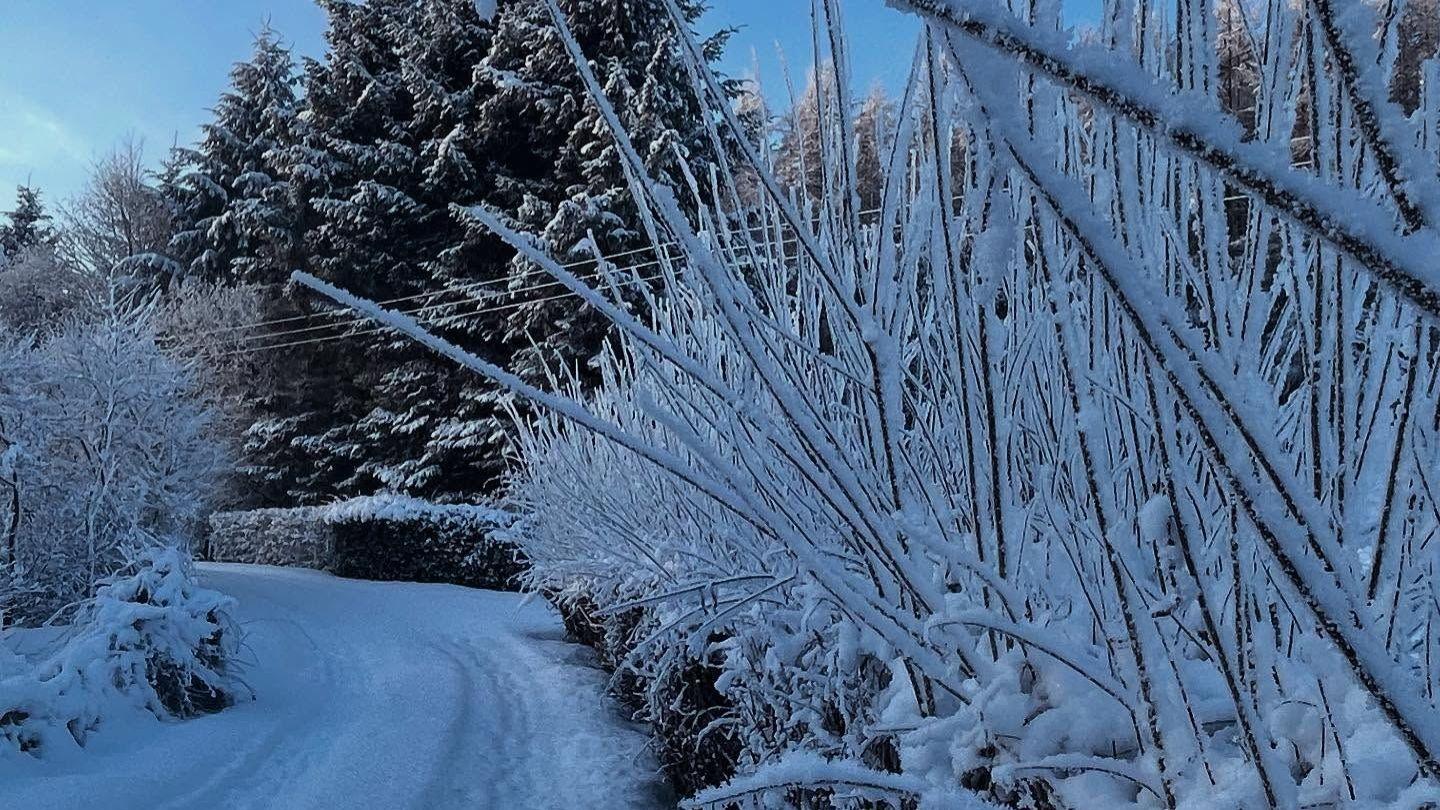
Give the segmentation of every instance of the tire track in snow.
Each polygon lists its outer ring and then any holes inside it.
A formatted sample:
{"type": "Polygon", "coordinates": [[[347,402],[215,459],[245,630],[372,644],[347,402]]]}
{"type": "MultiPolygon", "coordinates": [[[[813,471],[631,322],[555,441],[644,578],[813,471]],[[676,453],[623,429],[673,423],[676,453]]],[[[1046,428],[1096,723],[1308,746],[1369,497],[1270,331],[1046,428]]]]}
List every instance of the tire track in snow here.
{"type": "MultiPolygon", "coordinates": [[[[158,805],[157,810],[185,810],[189,808],[235,806],[226,802],[225,797],[236,795],[236,786],[254,782],[256,775],[267,770],[266,765],[284,757],[287,752],[294,755],[293,746],[285,743],[303,737],[305,726],[311,725],[325,707],[321,705],[310,706],[314,713],[299,715],[281,715],[264,736],[239,758],[228,763],[195,789],[158,805]]],[[[326,654],[301,624],[289,618],[269,617],[251,621],[246,628],[248,634],[252,627],[263,622],[286,625],[293,634],[305,640],[309,649],[315,653],[314,661],[318,664],[319,674],[318,680],[332,685],[336,678],[334,659],[326,654]]],[[[244,711],[252,705],[247,703],[236,707],[231,711],[244,711]]],[[[273,599],[265,599],[272,604],[279,606],[273,599]]],[[[264,696],[256,694],[257,702],[264,696]]]]}
{"type": "Polygon", "coordinates": [[[249,631],[256,660],[247,677],[257,691],[256,700],[209,717],[181,723],[150,723],[134,730],[101,732],[93,752],[0,782],[0,807],[92,808],[101,797],[108,810],[225,810],[229,808],[487,810],[541,810],[580,807],[646,810],[663,806],[652,760],[644,755],[645,737],[604,704],[602,675],[577,661],[581,648],[560,643],[560,621],[543,605],[518,596],[443,586],[348,581],[309,571],[226,565],[203,567],[211,585],[238,597],[238,618],[249,631]]]}
{"type": "Polygon", "coordinates": [[[472,801],[467,779],[460,775],[464,767],[475,714],[473,697],[477,692],[477,681],[474,673],[465,666],[460,655],[448,644],[436,644],[435,650],[447,659],[459,677],[464,698],[460,701],[459,709],[445,734],[444,752],[418,805],[427,808],[443,808],[455,806],[476,806],[472,801]]]}

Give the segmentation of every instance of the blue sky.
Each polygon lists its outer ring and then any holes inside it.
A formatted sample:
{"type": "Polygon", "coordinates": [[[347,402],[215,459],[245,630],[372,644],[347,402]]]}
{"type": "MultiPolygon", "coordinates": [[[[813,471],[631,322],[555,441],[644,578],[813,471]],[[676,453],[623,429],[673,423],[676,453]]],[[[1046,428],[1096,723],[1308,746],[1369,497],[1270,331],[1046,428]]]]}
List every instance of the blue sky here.
{"type": "MultiPolygon", "coordinates": [[[[0,171],[0,209],[8,208],[15,185],[29,181],[40,187],[53,202],[80,189],[89,164],[129,132],[143,139],[152,158],[162,153],[175,139],[190,142],[224,84],[231,64],[248,56],[253,35],[266,18],[293,43],[298,53],[321,54],[324,14],[308,0],[2,0],[4,11],[0,29],[0,171]]],[[[740,26],[722,66],[731,75],[747,74],[756,64],[771,91],[782,87],[777,48],[783,51],[799,84],[809,63],[809,0],[712,0],[713,9],[704,27],[740,26]]],[[[916,29],[913,20],[885,6],[883,0],[840,0],[853,41],[852,60],[857,84],[898,83],[906,70],[916,29]]],[[[1100,0],[1067,0],[1080,15],[1092,14],[1100,0]]]]}

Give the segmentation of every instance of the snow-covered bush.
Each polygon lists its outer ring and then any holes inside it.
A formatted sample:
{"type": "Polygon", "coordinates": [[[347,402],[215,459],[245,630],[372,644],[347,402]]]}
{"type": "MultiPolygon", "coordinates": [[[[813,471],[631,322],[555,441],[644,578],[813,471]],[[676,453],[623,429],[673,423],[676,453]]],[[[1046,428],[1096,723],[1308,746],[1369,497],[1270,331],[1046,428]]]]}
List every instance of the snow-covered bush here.
{"type": "Polygon", "coordinates": [[[140,696],[145,709],[158,716],[185,717],[216,711],[231,704],[240,690],[233,669],[241,636],[230,617],[234,600],[196,584],[188,554],[174,547],[152,547],[136,554],[129,567],[101,585],[77,618],[78,634],[66,645],[68,661],[55,661],[56,671],[84,667],[88,653],[108,652],[109,684],[140,696]]]}
{"type": "Polygon", "coordinates": [[[497,536],[513,519],[501,510],[479,505],[438,504],[402,496],[383,495],[349,500],[320,509],[321,519],[333,531],[333,557],[329,569],[338,575],[363,579],[450,583],[480,588],[514,590],[523,565],[515,546],[497,536]]]}
{"type": "Polygon", "coordinates": [[[125,544],[143,538],[176,538],[188,543],[196,534],[228,456],[212,430],[214,411],[197,395],[188,372],[158,349],[143,313],[127,314],[114,307],[105,317],[93,322],[71,321],[45,339],[0,337],[0,496],[0,525],[5,527],[4,565],[11,583],[2,600],[13,617],[39,618],[89,595],[91,586],[122,565],[125,544]]]}
{"type": "Polygon", "coordinates": [[[1254,131],[1244,131],[1220,103],[1212,2],[1182,0],[1171,18],[1142,3],[1106,2],[1100,35],[1077,44],[1059,27],[1058,4],[962,0],[897,0],[927,22],[896,124],[879,212],[861,213],[844,41],[825,1],[820,38],[839,67],[820,130],[824,193],[814,210],[797,210],[696,56],[691,64],[719,143],[736,143],[742,168],[715,166],[715,204],[691,220],[673,190],[651,180],[593,78],[590,89],[616,140],[660,256],[642,317],[608,292],[638,279],[618,269],[589,287],[487,208],[468,212],[618,326],[621,341],[597,361],[605,384],[594,397],[537,388],[430,334],[417,324],[308,277],[304,281],[527,397],[547,410],[520,439],[522,466],[512,488],[534,586],[626,633],[620,666],[658,682],[695,659],[717,662],[716,685],[734,707],[709,730],[740,736],[744,776],[699,803],[953,805],[960,789],[1012,807],[1419,806],[1435,800],[1440,762],[1436,501],[1439,282],[1426,261],[1440,246],[1434,166],[1440,153],[1440,80],[1408,121],[1385,98],[1395,32],[1364,3],[1274,2],[1253,6],[1254,131]],[[736,176],[758,177],[760,198],[736,228],[736,176]]]}
{"type": "Polygon", "coordinates": [[[204,557],[212,561],[311,568],[323,571],[331,566],[333,559],[334,532],[324,521],[316,508],[292,508],[218,512],[210,516],[204,551],[204,557]]]}
{"type": "Polygon", "coordinates": [[[354,498],[326,506],[215,513],[210,519],[207,555],[213,560],[316,568],[347,577],[385,581],[441,582],[481,588],[515,590],[525,563],[515,544],[505,537],[514,516],[489,506],[466,504],[438,504],[395,494],[354,498]]]}
{"type": "MultiPolygon", "coordinates": [[[[218,411],[219,425],[228,441],[238,448],[243,442],[246,428],[254,422],[259,406],[273,397],[281,384],[281,371],[288,360],[284,352],[254,351],[255,335],[252,325],[281,318],[278,299],[281,294],[260,285],[208,283],[192,279],[173,282],[158,300],[150,323],[170,357],[184,358],[194,376],[218,411]]],[[[236,494],[230,501],[244,501],[243,495],[236,494]]]]}
{"type": "Polygon", "coordinates": [[[53,651],[29,661],[7,648],[8,641],[0,637],[0,760],[16,754],[42,755],[51,747],[84,746],[89,736],[114,719],[144,713],[159,719],[178,719],[221,710],[246,693],[235,669],[242,635],[231,617],[232,600],[196,584],[187,552],[163,545],[137,552],[121,572],[105,581],[80,608],[69,631],[53,651]]]}

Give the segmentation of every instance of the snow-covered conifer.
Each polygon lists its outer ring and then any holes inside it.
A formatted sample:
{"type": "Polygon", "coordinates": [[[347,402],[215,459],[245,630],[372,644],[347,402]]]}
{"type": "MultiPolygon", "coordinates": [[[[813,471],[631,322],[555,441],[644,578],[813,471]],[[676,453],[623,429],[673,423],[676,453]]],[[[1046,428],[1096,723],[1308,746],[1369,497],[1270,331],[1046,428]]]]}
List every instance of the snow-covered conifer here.
{"type": "Polygon", "coordinates": [[[186,225],[174,238],[174,248],[188,264],[187,274],[211,281],[277,283],[291,270],[295,249],[295,216],[285,171],[277,163],[278,153],[295,142],[299,107],[296,72],[290,51],[268,26],[258,33],[251,58],[232,67],[229,86],[212,109],[213,119],[203,126],[201,139],[194,147],[178,150],[182,166],[173,182],[186,225]]]}
{"type": "Polygon", "coordinates": [[[17,188],[15,207],[4,214],[7,221],[0,225],[0,266],[22,252],[33,247],[52,246],[58,237],[51,223],[53,218],[45,208],[39,189],[23,185],[17,188]]]}

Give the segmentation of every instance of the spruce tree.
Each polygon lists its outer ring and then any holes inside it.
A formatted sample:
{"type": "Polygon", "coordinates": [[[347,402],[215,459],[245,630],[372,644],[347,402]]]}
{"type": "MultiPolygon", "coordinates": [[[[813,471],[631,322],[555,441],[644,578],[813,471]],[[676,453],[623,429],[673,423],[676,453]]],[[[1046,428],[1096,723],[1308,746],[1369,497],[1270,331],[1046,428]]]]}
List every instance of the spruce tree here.
{"type": "MultiPolygon", "coordinates": [[[[280,34],[266,25],[256,37],[250,59],[233,65],[229,84],[212,109],[212,120],[203,125],[201,139],[191,148],[175,148],[159,175],[159,188],[170,203],[176,231],[169,245],[183,276],[219,284],[257,284],[267,288],[263,309],[266,321],[297,315],[285,289],[290,272],[305,265],[300,246],[307,198],[317,170],[303,161],[304,124],[297,67],[280,34]]],[[[307,355],[290,355],[285,377],[255,379],[245,394],[251,412],[260,418],[245,434],[245,465],[253,505],[288,503],[296,486],[292,470],[279,461],[305,451],[287,443],[300,433],[293,425],[313,422],[320,411],[313,403],[326,379],[307,355]]]]}
{"type": "MultiPolygon", "coordinates": [[[[513,2],[499,7],[494,44],[481,69],[495,87],[483,110],[482,150],[498,156],[503,175],[488,203],[511,214],[518,228],[541,235],[549,250],[582,275],[594,271],[593,254],[624,255],[621,265],[654,260],[654,254],[641,249],[644,239],[615,143],[587,92],[544,2],[513,2]]],[[[688,199],[679,160],[703,167],[711,151],[700,110],[681,58],[679,36],[662,0],[560,0],[567,23],[653,175],[672,184],[681,199],[688,199]]],[[[518,256],[511,261],[504,315],[489,319],[493,336],[509,349],[509,367],[531,382],[544,385],[552,374],[595,383],[588,363],[599,352],[610,329],[603,318],[575,298],[555,295],[560,288],[534,289],[550,279],[518,256]]],[[[479,415],[487,435],[503,436],[508,426],[503,417],[479,415]]],[[[705,10],[696,2],[680,3],[688,25],[705,10]]],[[[724,33],[706,44],[714,53],[723,41],[724,33]]]]}
{"type": "Polygon", "coordinates": [[[168,184],[179,201],[184,225],[172,241],[172,248],[188,265],[188,274],[215,281],[275,284],[287,276],[294,253],[295,217],[293,197],[277,160],[280,151],[295,141],[298,115],[297,77],[291,53],[268,26],[257,35],[251,60],[236,64],[230,74],[231,85],[213,108],[214,120],[202,127],[203,137],[193,149],[178,150],[178,161],[185,165],[168,184]]]}
{"type": "MultiPolygon", "coordinates": [[[[312,191],[301,248],[310,272],[377,300],[404,298],[414,306],[460,303],[450,311],[461,314],[476,307],[459,294],[425,297],[448,282],[468,281],[503,262],[503,256],[486,257],[450,207],[477,202],[487,177],[486,162],[475,148],[475,69],[489,46],[489,27],[472,2],[377,0],[362,5],[324,0],[330,19],[326,59],[306,62],[306,134],[299,148],[309,166],[322,166],[323,186],[312,191]],[[442,274],[444,264],[467,270],[442,274]]],[[[314,401],[290,403],[305,419],[282,413],[265,426],[266,446],[255,448],[291,482],[292,495],[300,501],[389,490],[434,497],[474,491],[481,485],[475,462],[481,453],[457,454],[435,445],[434,435],[457,436],[456,426],[442,421],[458,398],[455,369],[409,341],[389,334],[370,335],[299,348],[323,374],[310,378],[314,401]],[[325,456],[319,474],[311,472],[315,454],[325,456]]],[[[434,308],[422,313],[458,340],[472,344],[464,321],[434,308]]]]}
{"type": "Polygon", "coordinates": [[[53,246],[58,236],[50,224],[52,217],[46,210],[38,190],[28,185],[21,185],[17,189],[15,209],[5,213],[6,222],[0,225],[0,264],[16,257],[30,248],[53,246]]]}
{"type": "MultiPolygon", "coordinates": [[[[629,251],[640,243],[636,217],[614,145],[598,116],[543,3],[524,0],[500,5],[493,21],[477,13],[474,3],[374,2],[361,6],[328,7],[337,33],[326,68],[309,81],[310,120],[351,167],[321,203],[312,254],[319,274],[376,299],[407,298],[443,289],[466,291],[411,301],[432,305],[425,318],[447,338],[540,382],[550,368],[587,375],[585,363],[598,352],[609,327],[576,299],[556,298],[557,287],[535,289],[549,279],[455,212],[479,202],[509,213],[520,227],[542,234],[557,254],[581,263],[595,247],[608,254],[629,251]]],[[[358,462],[338,487],[345,492],[391,489],[442,499],[467,498],[494,488],[502,471],[509,433],[508,396],[402,339],[375,340],[365,352],[369,373],[357,374],[366,404],[342,438],[339,426],[329,434],[338,454],[358,462]]],[[[677,185],[676,157],[700,157],[707,144],[663,3],[566,2],[563,10],[588,56],[603,66],[604,82],[657,173],[671,172],[677,185]]]]}
{"type": "MultiPolygon", "coordinates": [[[[289,76],[288,55],[262,41],[254,60],[241,68],[199,150],[194,233],[216,234],[198,268],[238,267],[241,277],[276,282],[298,267],[373,300],[397,300],[449,340],[539,381],[547,367],[582,370],[604,342],[608,327],[574,299],[555,299],[558,288],[534,289],[549,281],[462,213],[481,202],[507,214],[521,227],[542,234],[559,255],[584,261],[589,237],[606,254],[631,250],[642,241],[617,153],[544,6],[539,0],[512,0],[492,9],[471,0],[319,0],[329,17],[326,57],[304,60],[300,114],[266,118],[261,111],[295,109],[293,97],[265,89],[294,87],[273,77],[289,76]],[[219,204],[239,199],[247,210],[273,200],[276,216],[240,217],[219,204]],[[222,144],[263,142],[262,148],[220,158],[222,144]],[[231,232],[229,222],[258,222],[267,227],[231,232]]],[[[493,490],[503,471],[509,428],[506,395],[409,341],[362,324],[344,331],[318,312],[328,304],[294,290],[291,298],[315,330],[288,340],[340,337],[284,349],[296,370],[293,387],[273,393],[248,435],[247,455],[254,473],[287,501],[306,503],[386,489],[441,500],[470,499],[493,490]]],[[[662,1],[562,0],[567,16],[654,170],[678,184],[677,157],[703,162],[707,142],[662,1]]]]}

